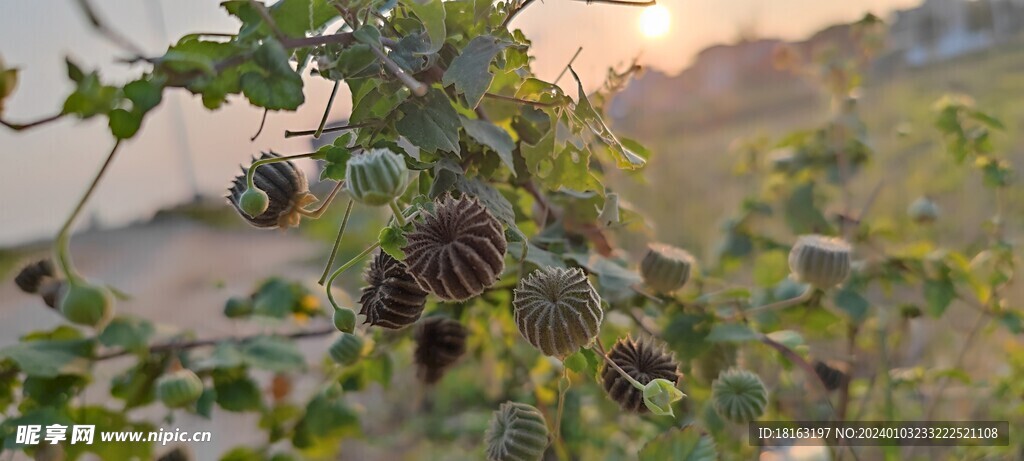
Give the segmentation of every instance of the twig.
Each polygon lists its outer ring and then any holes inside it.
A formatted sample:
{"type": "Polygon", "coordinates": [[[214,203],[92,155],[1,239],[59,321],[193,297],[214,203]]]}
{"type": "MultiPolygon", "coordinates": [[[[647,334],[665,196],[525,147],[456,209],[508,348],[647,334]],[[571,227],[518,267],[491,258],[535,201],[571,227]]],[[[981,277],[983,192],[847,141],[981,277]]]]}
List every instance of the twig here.
{"type": "Polygon", "coordinates": [[[278,26],[264,4],[255,0],[249,0],[249,4],[257,11],[263,21],[268,26],[279,41],[284,40],[288,38],[278,26]]]}
{"type": "Polygon", "coordinates": [[[129,40],[123,35],[110,28],[101,20],[96,12],[93,8],[89,0],[78,0],[78,4],[87,19],[94,29],[113,44],[136,56],[142,56],[146,54],[136,45],[129,40]]]}
{"type": "MultiPolygon", "coordinates": [[[[153,345],[148,348],[149,353],[156,353],[171,352],[211,346],[226,342],[237,343],[242,343],[259,337],[266,336],[265,332],[251,335],[236,337],[214,338],[190,341],[175,341],[153,345]]],[[[326,336],[338,331],[332,326],[318,329],[299,331],[281,336],[288,339],[299,339],[326,336]]],[[[131,350],[121,350],[100,355],[92,359],[95,361],[103,361],[129,355],[134,352],[131,350]]]]}
{"type": "Polygon", "coordinates": [[[376,43],[366,43],[370,48],[371,52],[382,62],[386,70],[393,75],[400,81],[417,97],[422,97],[426,95],[428,90],[428,86],[417,80],[408,74],[382,50],[383,46],[379,41],[376,43]]]}
{"type": "Polygon", "coordinates": [[[503,29],[507,28],[511,21],[520,13],[527,7],[536,0],[525,0],[520,6],[509,12],[509,14],[501,24],[500,23],[499,29],[503,29]]]}
{"type": "Polygon", "coordinates": [[[327,104],[321,120],[319,125],[317,129],[313,134],[314,139],[319,139],[322,134],[324,130],[324,127],[328,118],[336,96],[338,89],[339,89],[340,81],[335,81],[327,104]]]}
{"type": "MultiPolygon", "coordinates": [[[[364,122],[366,123],[349,124],[330,127],[326,127],[319,131],[323,133],[355,129],[376,125],[377,122],[364,122]]],[[[285,138],[289,138],[293,137],[315,135],[318,130],[312,130],[294,131],[286,130],[284,136],[285,138]]]]}
{"type": "Polygon", "coordinates": [[[658,337],[659,335],[651,328],[647,326],[645,321],[635,311],[631,309],[627,309],[627,311],[630,316],[641,329],[647,334],[652,337],[658,337]]]}
{"type": "Polygon", "coordinates": [[[269,110],[265,109],[262,116],[261,121],[261,122],[257,131],[250,139],[250,141],[255,141],[256,138],[262,133],[267,117],[269,110]]]}
{"type": "Polygon", "coordinates": [[[334,262],[341,242],[347,226],[354,203],[354,200],[350,199],[347,206],[338,234],[325,268],[324,272],[318,282],[319,285],[323,286],[329,274],[334,262]]]}
{"type": "Polygon", "coordinates": [[[565,74],[570,68],[576,59],[582,51],[584,47],[580,46],[569,61],[567,65],[563,69],[557,77],[552,84],[557,85],[559,81],[565,74]]]}
{"type": "Polygon", "coordinates": [[[60,119],[66,114],[62,113],[58,113],[38,120],[22,124],[9,122],[2,119],[0,119],[0,124],[9,128],[15,131],[21,131],[52,122],[60,119]]]}
{"type": "Polygon", "coordinates": [[[538,107],[552,107],[560,105],[555,103],[547,103],[539,101],[533,101],[487,92],[482,96],[492,99],[510,102],[538,107]]]}

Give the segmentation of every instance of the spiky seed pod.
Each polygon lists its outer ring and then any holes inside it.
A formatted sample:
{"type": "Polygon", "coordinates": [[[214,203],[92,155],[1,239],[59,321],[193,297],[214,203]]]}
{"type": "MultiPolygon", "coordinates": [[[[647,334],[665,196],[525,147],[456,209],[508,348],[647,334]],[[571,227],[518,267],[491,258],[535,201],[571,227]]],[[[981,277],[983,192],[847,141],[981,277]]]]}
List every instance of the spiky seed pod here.
{"type": "Polygon", "coordinates": [[[408,245],[403,250],[407,256],[405,260],[409,272],[421,286],[446,301],[463,301],[478,295],[497,281],[504,269],[504,260],[507,244],[501,223],[476,199],[464,195],[458,199],[447,196],[437,203],[435,213],[427,215],[423,221],[415,223],[415,230],[407,234],[408,245]]]}
{"type": "Polygon", "coordinates": [[[640,271],[645,284],[657,292],[664,294],[670,293],[682,288],[689,279],[694,260],[691,254],[686,251],[676,247],[664,244],[656,243],[650,245],[640,265],[640,271]]]}
{"type": "Polygon", "coordinates": [[[94,327],[104,324],[110,319],[113,309],[112,294],[104,287],[85,284],[72,284],[62,296],[59,309],[67,320],[76,324],[94,327]]]}
{"type": "Polygon", "coordinates": [[[342,333],[331,345],[328,350],[330,357],[337,363],[343,365],[348,365],[356,362],[362,354],[363,346],[363,340],[359,337],[350,333],[342,333]]]}
{"type": "Polygon", "coordinates": [[[534,407],[526,404],[508,401],[500,405],[499,409],[493,413],[489,427],[485,434],[486,450],[488,461],[537,461],[541,459],[548,445],[548,429],[542,413],[534,407]]]}
{"type": "Polygon", "coordinates": [[[922,224],[932,223],[938,219],[940,213],[940,209],[938,205],[928,197],[924,196],[917,199],[909,205],[907,213],[913,221],[922,224]]]}
{"type": "Polygon", "coordinates": [[[47,259],[42,259],[31,263],[22,268],[16,276],[14,280],[16,285],[25,293],[38,293],[41,286],[45,279],[55,277],[55,271],[51,260],[47,259]]]}
{"type": "Polygon", "coordinates": [[[841,370],[821,361],[815,361],[814,366],[815,372],[824,385],[827,390],[832,391],[839,389],[844,384],[848,378],[847,374],[841,370]]]}
{"type": "Polygon", "coordinates": [[[202,381],[195,373],[188,369],[181,369],[162,376],[156,381],[156,393],[159,400],[168,407],[175,408],[186,406],[199,399],[203,392],[203,385],[202,381]]]}
{"type": "Polygon", "coordinates": [[[421,322],[414,336],[416,343],[414,359],[418,369],[417,374],[420,379],[429,384],[437,382],[443,375],[446,369],[457,361],[466,351],[466,339],[469,331],[458,321],[442,317],[430,317],[421,322]]]}
{"type": "Polygon", "coordinates": [[[364,272],[364,279],[368,286],[364,287],[359,301],[361,306],[359,313],[366,317],[365,323],[391,329],[400,329],[413,323],[420,318],[425,305],[427,294],[407,271],[405,263],[395,259],[385,252],[379,251],[364,272]]]}
{"type": "MultiPolygon", "coordinates": [[[[632,378],[644,386],[655,379],[664,379],[676,384],[679,379],[678,364],[671,353],[667,352],[663,345],[658,345],[647,339],[636,340],[628,336],[617,341],[608,352],[608,357],[632,378]]],[[[606,364],[601,375],[603,387],[613,401],[617,402],[624,411],[643,414],[649,410],[644,403],[643,392],[635,387],[614,368],[606,364]]]]}
{"type": "Polygon", "coordinates": [[[361,155],[354,156],[347,162],[346,169],[347,188],[351,196],[359,202],[367,205],[376,206],[386,205],[396,198],[402,195],[405,189],[408,172],[405,162],[401,156],[387,149],[373,149],[361,155]]]}
{"type": "Polygon", "coordinates": [[[600,297],[582,270],[575,268],[571,269],[548,267],[535,271],[521,280],[514,292],[514,316],[519,330],[525,339],[546,355],[563,357],[570,355],[591,342],[599,331],[603,316],[600,297]]]}
{"type": "Polygon", "coordinates": [[[717,412],[723,417],[737,423],[744,423],[756,419],[762,415],[767,404],[767,392],[765,386],[759,377],[755,374],[746,370],[733,368],[724,372],[712,383],[712,401],[717,412]]]}
{"type": "Polygon", "coordinates": [[[851,249],[848,243],[839,238],[829,237],[818,235],[805,235],[799,237],[790,252],[788,260],[790,268],[800,282],[806,283],[820,289],[826,289],[834,287],[844,281],[850,273],[851,261],[851,249]]]}
{"type": "MultiPolygon", "coordinates": [[[[256,216],[251,216],[245,211],[250,205],[243,208],[242,197],[247,191],[246,168],[242,167],[242,173],[234,178],[227,197],[229,201],[243,219],[253,226],[260,228],[286,228],[298,226],[301,216],[299,210],[316,201],[316,197],[310,193],[306,177],[291,160],[260,165],[255,171],[253,177],[255,187],[265,193],[268,199],[266,209],[256,216]]],[[[279,158],[278,153],[262,153],[260,159],[279,158]]]]}

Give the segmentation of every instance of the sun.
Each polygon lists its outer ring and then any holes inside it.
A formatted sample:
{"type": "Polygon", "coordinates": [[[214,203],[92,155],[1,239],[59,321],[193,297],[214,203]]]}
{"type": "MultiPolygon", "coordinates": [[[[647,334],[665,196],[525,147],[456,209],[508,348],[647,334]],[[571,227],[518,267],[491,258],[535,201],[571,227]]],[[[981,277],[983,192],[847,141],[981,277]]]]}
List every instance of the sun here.
{"type": "Polygon", "coordinates": [[[639,26],[643,35],[649,38],[658,38],[664,36],[669,32],[671,21],[668,9],[660,5],[655,5],[644,9],[639,18],[639,26]]]}

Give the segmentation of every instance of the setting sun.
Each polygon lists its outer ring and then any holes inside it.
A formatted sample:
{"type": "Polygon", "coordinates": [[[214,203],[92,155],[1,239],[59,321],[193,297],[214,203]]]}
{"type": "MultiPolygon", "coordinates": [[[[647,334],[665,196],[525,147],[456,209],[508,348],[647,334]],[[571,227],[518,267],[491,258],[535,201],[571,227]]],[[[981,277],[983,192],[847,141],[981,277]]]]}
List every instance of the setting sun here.
{"type": "Polygon", "coordinates": [[[653,38],[657,38],[666,35],[670,28],[670,14],[666,7],[656,5],[644,9],[640,17],[639,24],[641,31],[646,37],[653,38]]]}

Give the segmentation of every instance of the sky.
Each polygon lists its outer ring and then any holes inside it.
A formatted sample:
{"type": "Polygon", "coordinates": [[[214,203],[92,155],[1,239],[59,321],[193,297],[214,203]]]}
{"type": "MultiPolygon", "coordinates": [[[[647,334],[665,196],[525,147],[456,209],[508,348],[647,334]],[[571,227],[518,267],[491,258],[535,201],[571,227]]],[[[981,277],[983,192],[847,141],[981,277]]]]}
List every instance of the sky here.
{"type": "MultiPolygon", "coordinates": [[[[917,5],[921,0],[658,0],[669,18],[669,32],[656,38],[646,35],[642,24],[651,25],[651,17],[641,23],[643,8],[593,3],[577,0],[542,0],[534,3],[512,22],[533,41],[534,69],[540,78],[553,79],[580,46],[584,49],[573,65],[588,87],[599,85],[608,66],[622,66],[638,56],[642,65],[673,75],[684,69],[698,51],[712,44],[733,42],[742,30],[754,30],[759,36],[801,39],[826,26],[857,19],[869,10],[886,18],[892,10],[917,5]]],[[[149,217],[155,210],[188,200],[196,188],[204,194],[220,194],[249,156],[270,149],[286,154],[309,152],[309,139],[282,139],[284,129],[313,129],[320,119],[331,85],[318,79],[307,79],[307,103],[294,113],[271,113],[262,135],[251,143],[262,113],[241,99],[213,113],[203,110],[200,100],[180,90],[165,95],[164,104],[151,113],[137,138],[128,141],[87,208],[84,218],[110,227],[149,217]]],[[[52,238],[112,145],[104,120],[65,120],[19,134],[0,127],[0,159],[5,167],[0,179],[0,247],[52,238]]],[[[104,78],[123,83],[146,69],[115,62],[123,54],[89,29],[73,0],[4,0],[0,6],[0,55],[9,67],[21,68],[19,86],[6,103],[4,118],[18,123],[57,113],[71,86],[66,77],[64,57],[69,55],[85,69],[99,69],[104,78]]],[[[151,55],[159,56],[174,39],[192,32],[237,32],[237,23],[220,8],[216,0],[149,0],[135,3],[122,0],[92,0],[99,15],[151,55]]],[[[344,119],[350,107],[347,94],[339,94],[331,119],[344,119]]]]}

